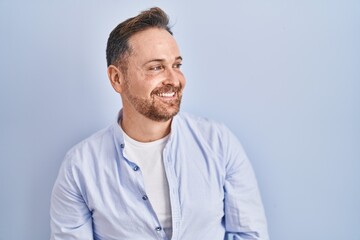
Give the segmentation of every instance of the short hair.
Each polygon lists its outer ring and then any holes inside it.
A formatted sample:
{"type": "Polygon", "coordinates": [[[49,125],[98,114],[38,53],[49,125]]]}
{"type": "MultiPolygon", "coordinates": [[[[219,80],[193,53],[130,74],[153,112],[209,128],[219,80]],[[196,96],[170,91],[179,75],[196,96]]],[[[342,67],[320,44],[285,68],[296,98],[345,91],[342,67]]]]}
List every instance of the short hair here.
{"type": "Polygon", "coordinates": [[[131,52],[129,44],[130,37],[139,32],[146,30],[150,28],[158,28],[163,29],[167,31],[172,35],[171,27],[169,25],[169,19],[166,13],[162,9],[155,7],[147,10],[143,11],[138,15],[134,17],[128,19],[122,22],[113,29],[109,36],[107,43],[106,53],[107,67],[113,64],[117,65],[118,63],[121,67],[131,52]]]}

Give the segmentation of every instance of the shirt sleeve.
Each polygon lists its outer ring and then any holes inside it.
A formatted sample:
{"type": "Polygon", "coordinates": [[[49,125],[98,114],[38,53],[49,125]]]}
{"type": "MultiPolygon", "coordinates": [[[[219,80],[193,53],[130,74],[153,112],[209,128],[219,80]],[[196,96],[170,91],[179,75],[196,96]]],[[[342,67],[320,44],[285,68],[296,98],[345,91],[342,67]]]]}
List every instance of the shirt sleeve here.
{"type": "Polygon", "coordinates": [[[225,224],[227,236],[226,240],[267,240],[269,239],[265,214],[253,169],[240,143],[234,135],[229,130],[225,129],[225,143],[224,145],[226,157],[226,171],[225,184],[224,188],[225,192],[224,202],[225,208],[225,224]]]}
{"type": "Polygon", "coordinates": [[[89,240],[93,239],[92,222],[92,218],[90,210],[88,208],[80,191],[79,185],[77,181],[74,177],[74,169],[71,164],[71,160],[66,157],[60,169],[60,170],[52,192],[51,200],[50,217],[51,235],[50,240],[89,240]]]}

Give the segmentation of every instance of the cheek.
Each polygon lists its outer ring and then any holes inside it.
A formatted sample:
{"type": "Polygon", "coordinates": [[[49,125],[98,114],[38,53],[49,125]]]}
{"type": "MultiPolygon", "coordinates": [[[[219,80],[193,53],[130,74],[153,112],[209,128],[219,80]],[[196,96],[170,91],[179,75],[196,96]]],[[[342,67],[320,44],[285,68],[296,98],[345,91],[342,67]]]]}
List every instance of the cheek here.
{"type": "Polygon", "coordinates": [[[151,93],[153,90],[154,89],[153,86],[149,86],[148,84],[142,83],[144,84],[137,85],[136,89],[134,88],[135,93],[139,95],[142,95],[143,97],[147,97],[151,95],[151,93]]]}
{"type": "Polygon", "coordinates": [[[145,74],[141,74],[141,72],[137,73],[139,74],[134,74],[130,80],[129,78],[129,87],[130,91],[133,95],[137,95],[143,97],[148,97],[152,91],[154,87],[151,80],[151,77],[150,77],[145,74]]]}

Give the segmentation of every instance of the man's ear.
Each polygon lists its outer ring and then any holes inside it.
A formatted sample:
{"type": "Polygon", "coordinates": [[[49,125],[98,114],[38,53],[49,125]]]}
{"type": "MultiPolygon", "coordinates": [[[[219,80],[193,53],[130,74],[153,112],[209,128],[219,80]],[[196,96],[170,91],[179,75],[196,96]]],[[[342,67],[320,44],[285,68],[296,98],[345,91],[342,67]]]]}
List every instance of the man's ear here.
{"type": "Polygon", "coordinates": [[[124,76],[120,69],[117,67],[113,65],[110,65],[107,70],[108,76],[109,79],[112,86],[116,92],[121,93],[122,93],[124,84],[124,76]]]}

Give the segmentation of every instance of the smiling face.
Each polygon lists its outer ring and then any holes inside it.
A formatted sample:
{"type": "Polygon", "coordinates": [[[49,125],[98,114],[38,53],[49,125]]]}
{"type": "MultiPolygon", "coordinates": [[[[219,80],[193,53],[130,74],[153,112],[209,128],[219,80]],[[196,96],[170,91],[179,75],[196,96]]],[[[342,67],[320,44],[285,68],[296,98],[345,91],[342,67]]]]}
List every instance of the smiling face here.
{"type": "Polygon", "coordinates": [[[165,30],[156,28],[151,28],[144,31],[137,33],[129,39],[129,44],[131,52],[127,60],[127,69],[123,76],[123,85],[120,92],[123,102],[123,111],[129,114],[135,115],[139,114],[155,121],[168,121],[179,112],[182,93],[185,83],[185,79],[180,69],[182,59],[176,42],[172,35],[165,30]]]}

